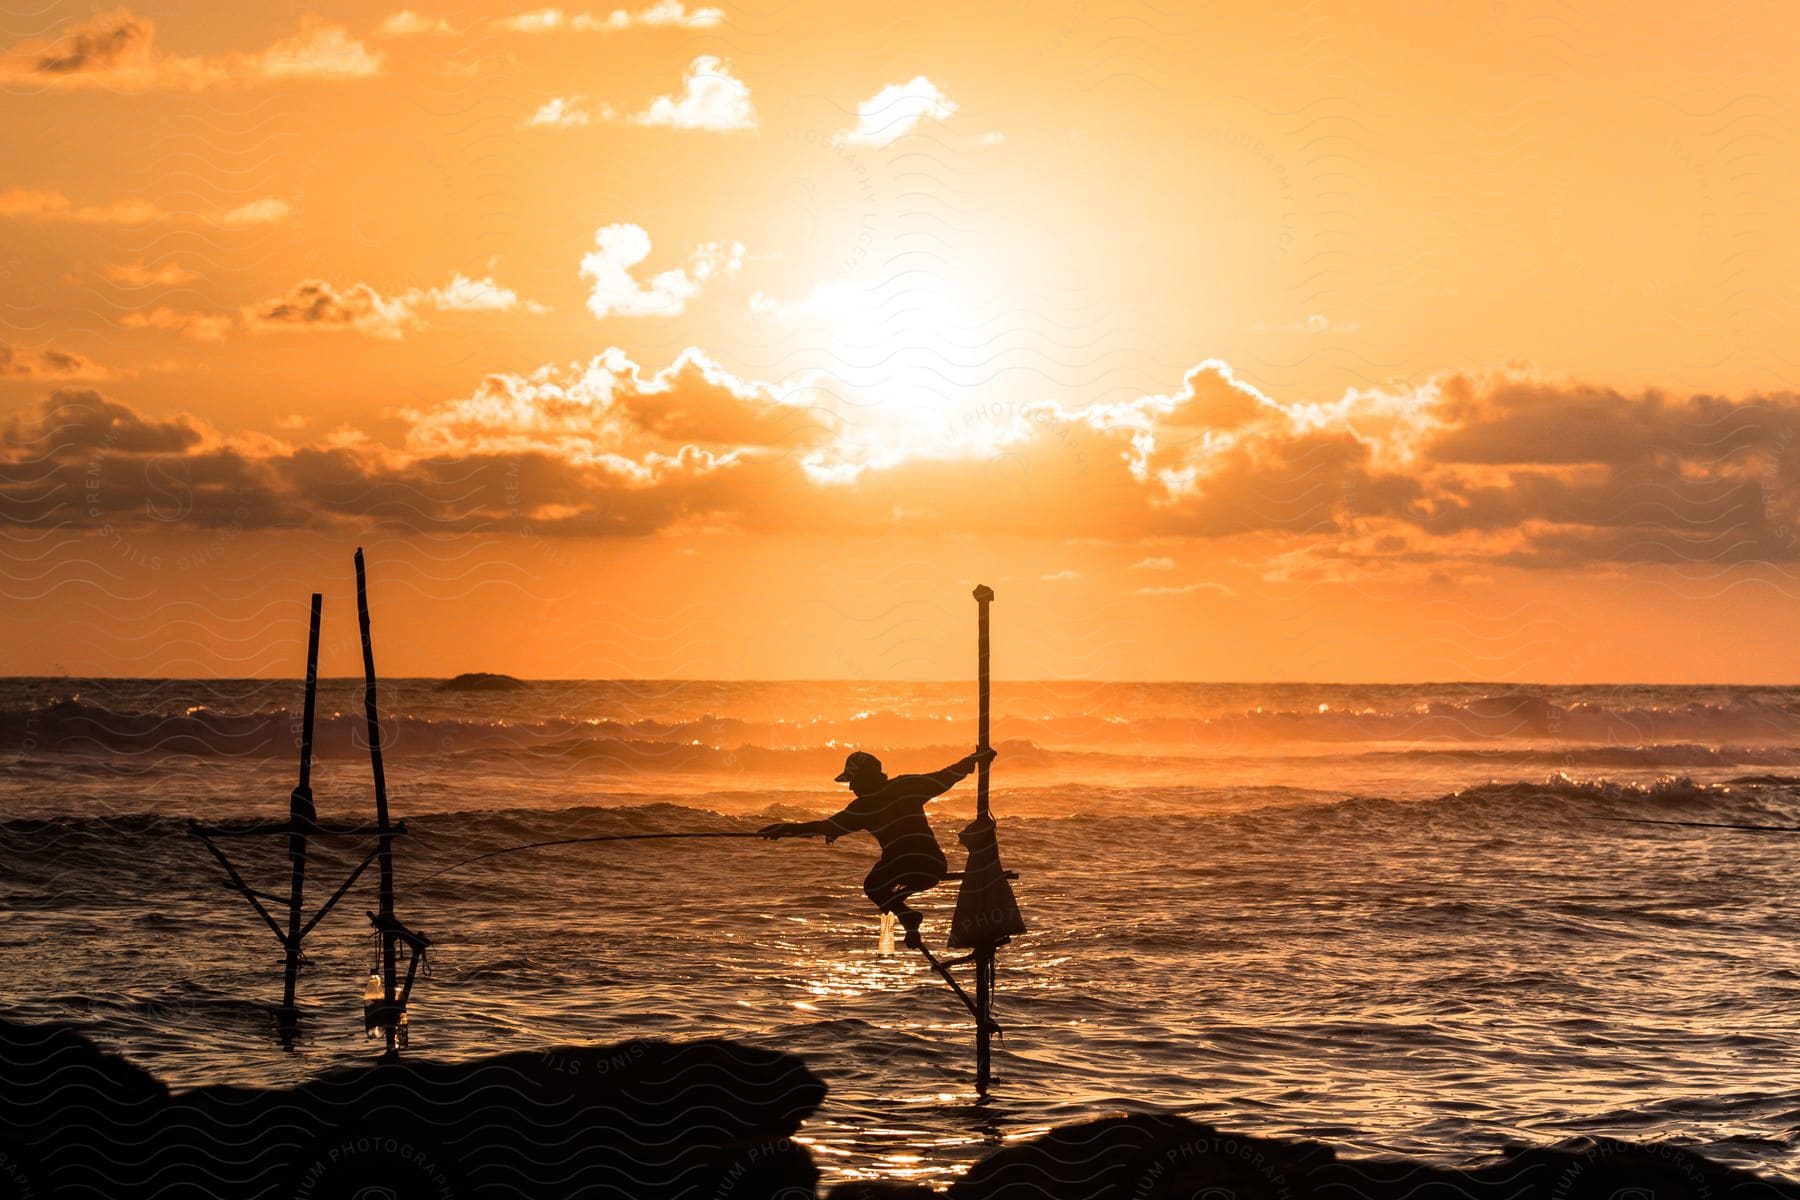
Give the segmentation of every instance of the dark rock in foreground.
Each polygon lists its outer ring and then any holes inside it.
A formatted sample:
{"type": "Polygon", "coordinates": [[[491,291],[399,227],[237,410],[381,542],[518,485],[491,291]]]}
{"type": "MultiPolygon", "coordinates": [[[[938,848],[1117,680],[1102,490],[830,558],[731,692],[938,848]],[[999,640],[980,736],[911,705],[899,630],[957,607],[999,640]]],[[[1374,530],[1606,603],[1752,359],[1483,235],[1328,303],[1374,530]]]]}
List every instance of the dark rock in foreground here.
{"type": "Polygon", "coordinates": [[[509,1054],[462,1064],[413,1060],[336,1070],[291,1090],[214,1086],[176,1095],[140,1070],[65,1030],[0,1023],[0,1197],[216,1197],[245,1200],[509,1196],[540,1200],[577,1196],[754,1198],[815,1195],[817,1172],[807,1151],[787,1139],[821,1102],[825,1088],[799,1058],[716,1039],[682,1044],[646,1042],[509,1054]]]}
{"type": "MultiPolygon", "coordinates": [[[[1676,1147],[1579,1138],[1550,1148],[1518,1149],[1479,1167],[1461,1170],[1396,1159],[1339,1159],[1336,1149],[1318,1142],[1240,1136],[1178,1117],[1129,1116],[1059,1128],[1029,1142],[1000,1149],[977,1163],[947,1194],[953,1200],[1189,1200],[1599,1200],[1786,1200],[1800,1196],[1800,1187],[1722,1166],[1676,1147]]],[[[917,1193],[901,1188],[885,1190],[864,1185],[834,1189],[830,1200],[908,1200],[917,1193]]]]}
{"type": "MultiPolygon", "coordinates": [[[[679,1044],[647,1042],[517,1053],[456,1065],[417,1060],[336,1070],[291,1090],[210,1087],[176,1096],[145,1072],[66,1030],[0,1022],[0,1198],[218,1197],[233,1200],[375,1200],[601,1197],[629,1200],[812,1200],[819,1173],[806,1149],[788,1139],[823,1100],[825,1087],[797,1057],[716,1040],[679,1044]]],[[[1546,1148],[1517,1149],[1479,1167],[1456,1169],[1397,1159],[1342,1158],[1325,1143],[1235,1135],[1178,1117],[1135,1115],[1064,1127],[992,1152],[947,1191],[954,1200],[1800,1200],[1800,1186],[1728,1168],[1676,1147],[1581,1139],[1546,1148]]],[[[917,1200],[937,1194],[916,1185],[852,1183],[833,1188],[830,1200],[917,1200]]]]}

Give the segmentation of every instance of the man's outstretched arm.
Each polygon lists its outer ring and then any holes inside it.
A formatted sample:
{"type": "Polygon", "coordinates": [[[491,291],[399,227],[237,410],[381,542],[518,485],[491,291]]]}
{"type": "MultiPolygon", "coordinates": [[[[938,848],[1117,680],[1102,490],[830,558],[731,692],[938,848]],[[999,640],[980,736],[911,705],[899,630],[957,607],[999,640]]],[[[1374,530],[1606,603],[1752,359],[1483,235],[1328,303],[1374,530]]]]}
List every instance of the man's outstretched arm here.
{"type": "Polygon", "coordinates": [[[824,836],[828,843],[845,834],[853,831],[852,827],[841,821],[845,814],[841,812],[828,818],[806,822],[778,822],[765,827],[757,832],[763,837],[773,839],[788,837],[801,837],[824,836]]]}
{"type": "Polygon", "coordinates": [[[922,799],[935,798],[966,777],[980,764],[996,757],[996,751],[989,748],[984,750],[978,750],[945,768],[915,777],[929,782],[922,799]]]}

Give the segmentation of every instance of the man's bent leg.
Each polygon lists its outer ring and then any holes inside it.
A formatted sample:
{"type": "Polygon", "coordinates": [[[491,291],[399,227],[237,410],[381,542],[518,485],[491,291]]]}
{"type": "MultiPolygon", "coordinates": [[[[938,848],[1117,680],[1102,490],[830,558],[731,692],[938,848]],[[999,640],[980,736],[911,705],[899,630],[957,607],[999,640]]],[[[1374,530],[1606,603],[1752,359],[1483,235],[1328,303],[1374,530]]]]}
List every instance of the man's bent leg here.
{"type": "Polygon", "coordinates": [[[886,862],[878,862],[865,879],[864,890],[871,902],[880,910],[897,914],[905,908],[904,899],[914,889],[906,886],[901,874],[886,862]]]}
{"type": "Polygon", "coordinates": [[[923,943],[918,932],[923,916],[907,905],[905,901],[917,892],[936,885],[942,880],[931,873],[902,869],[884,860],[877,863],[865,880],[865,893],[879,910],[893,914],[905,930],[905,943],[909,948],[920,949],[923,943]]]}

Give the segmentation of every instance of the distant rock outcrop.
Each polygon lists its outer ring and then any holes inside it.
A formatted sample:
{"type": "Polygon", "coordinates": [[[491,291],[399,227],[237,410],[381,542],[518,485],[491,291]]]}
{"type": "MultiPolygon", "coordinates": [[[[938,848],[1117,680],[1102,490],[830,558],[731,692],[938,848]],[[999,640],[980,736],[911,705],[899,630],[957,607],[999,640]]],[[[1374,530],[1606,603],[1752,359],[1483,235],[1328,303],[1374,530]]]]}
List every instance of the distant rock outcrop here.
{"type": "Polygon", "coordinates": [[[494,673],[474,672],[460,674],[444,682],[442,686],[446,690],[465,691],[504,691],[526,689],[529,685],[523,681],[509,675],[494,673]]]}

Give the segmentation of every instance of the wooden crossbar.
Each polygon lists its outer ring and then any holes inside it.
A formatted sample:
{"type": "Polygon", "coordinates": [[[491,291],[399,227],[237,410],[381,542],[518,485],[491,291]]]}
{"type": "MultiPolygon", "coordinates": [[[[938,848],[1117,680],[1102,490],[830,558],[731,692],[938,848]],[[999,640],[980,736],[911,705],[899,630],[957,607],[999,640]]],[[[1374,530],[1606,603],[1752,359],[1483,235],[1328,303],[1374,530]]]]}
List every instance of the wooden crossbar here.
{"type": "Polygon", "coordinates": [[[223,853],[209,838],[201,836],[200,840],[219,862],[225,870],[236,890],[243,894],[258,914],[269,926],[284,947],[288,944],[286,933],[266,909],[255,891],[249,887],[223,853]]]}

